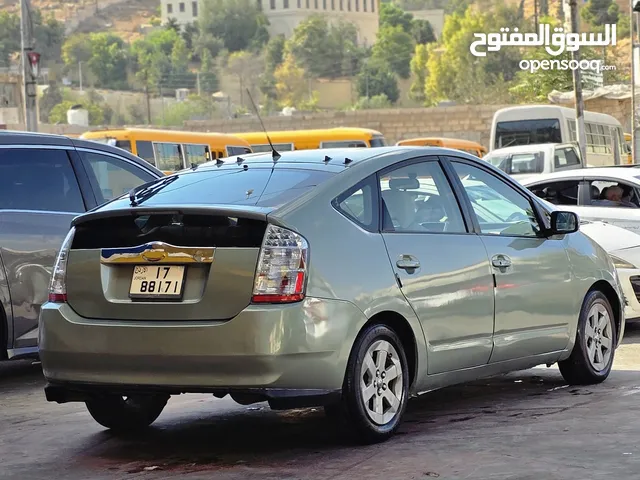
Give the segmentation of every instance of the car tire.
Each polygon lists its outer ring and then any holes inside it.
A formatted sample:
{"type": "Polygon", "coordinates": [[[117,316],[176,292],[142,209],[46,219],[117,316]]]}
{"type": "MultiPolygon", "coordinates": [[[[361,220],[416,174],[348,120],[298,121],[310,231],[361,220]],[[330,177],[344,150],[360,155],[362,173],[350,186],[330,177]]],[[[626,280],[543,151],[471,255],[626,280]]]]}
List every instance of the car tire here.
{"type": "Polygon", "coordinates": [[[332,406],[324,410],[331,416],[336,416],[340,411],[345,421],[357,435],[361,443],[369,444],[381,442],[392,436],[398,428],[407,405],[409,386],[409,377],[406,356],[400,340],[396,333],[386,325],[377,324],[367,327],[357,339],[351,353],[347,368],[340,407],[332,406]]]}
{"type": "Polygon", "coordinates": [[[569,384],[580,385],[596,384],[605,380],[609,375],[613,364],[616,345],[616,323],[610,303],[604,294],[599,291],[590,291],[585,298],[578,322],[576,340],[573,349],[569,358],[558,363],[561,374],[569,384]]]}
{"type": "Polygon", "coordinates": [[[86,406],[89,412],[96,422],[105,427],[117,432],[131,432],[141,430],[149,426],[159,417],[166,405],[169,397],[165,395],[137,395],[126,397],[111,395],[110,396],[97,398],[86,401],[86,406]]]}

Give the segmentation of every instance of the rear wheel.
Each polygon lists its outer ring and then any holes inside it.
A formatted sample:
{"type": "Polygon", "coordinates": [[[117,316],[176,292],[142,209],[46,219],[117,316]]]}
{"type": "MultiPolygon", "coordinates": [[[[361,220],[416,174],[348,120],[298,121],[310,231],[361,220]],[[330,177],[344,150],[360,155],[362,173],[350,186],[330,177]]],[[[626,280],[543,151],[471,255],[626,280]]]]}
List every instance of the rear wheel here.
{"type": "MultiPolygon", "coordinates": [[[[374,443],[386,440],[395,432],[399,425],[407,404],[409,378],[406,357],[401,343],[395,332],[385,325],[374,325],[367,328],[355,343],[347,368],[342,401],[341,410],[349,425],[354,428],[364,443],[374,443]]],[[[338,410],[334,407],[330,407],[327,413],[335,415],[338,410]]]]}
{"type": "Polygon", "coordinates": [[[87,409],[96,422],[107,428],[116,431],[129,432],[143,429],[149,426],[159,417],[167,403],[169,397],[165,395],[137,395],[125,397],[115,395],[93,399],[86,402],[87,409]]]}
{"type": "Polygon", "coordinates": [[[591,291],[585,298],[579,319],[576,340],[571,356],[566,360],[559,362],[559,369],[565,380],[570,384],[593,384],[602,382],[609,376],[614,358],[616,339],[616,327],[613,312],[610,304],[604,293],[597,291],[591,291]]]}

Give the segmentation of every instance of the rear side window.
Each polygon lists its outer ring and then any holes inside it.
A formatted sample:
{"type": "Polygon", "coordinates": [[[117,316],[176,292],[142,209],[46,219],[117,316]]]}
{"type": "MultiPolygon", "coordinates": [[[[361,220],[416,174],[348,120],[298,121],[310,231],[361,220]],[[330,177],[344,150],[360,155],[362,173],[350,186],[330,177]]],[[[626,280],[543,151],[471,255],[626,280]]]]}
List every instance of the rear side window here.
{"type": "Polygon", "coordinates": [[[144,205],[148,206],[155,205],[178,204],[186,205],[209,204],[236,205],[252,205],[262,207],[276,207],[297,198],[333,176],[331,172],[306,169],[265,168],[253,167],[246,169],[239,167],[196,171],[179,175],[175,180],[160,189],[152,196],[145,200],[144,205]]]}
{"type": "Polygon", "coordinates": [[[320,148],[326,149],[335,148],[358,148],[367,147],[367,144],[363,141],[355,140],[353,141],[338,141],[332,142],[330,141],[326,142],[322,142],[320,148]]]}
{"type": "Polygon", "coordinates": [[[227,146],[226,148],[229,156],[243,155],[244,154],[251,153],[251,149],[247,147],[241,146],[227,146]]]}
{"type": "Polygon", "coordinates": [[[334,207],[340,212],[352,221],[367,230],[372,231],[377,230],[377,218],[378,218],[376,206],[377,187],[375,175],[351,188],[336,198],[333,202],[334,207]]]}
{"type": "Polygon", "coordinates": [[[85,207],[75,174],[66,150],[50,149],[10,149],[0,149],[0,209],[10,209],[69,212],[85,212],[85,207]]]}
{"type": "Polygon", "coordinates": [[[554,160],[555,168],[560,168],[572,166],[580,165],[579,159],[574,150],[570,148],[563,148],[565,149],[560,149],[555,152],[554,160]]]}

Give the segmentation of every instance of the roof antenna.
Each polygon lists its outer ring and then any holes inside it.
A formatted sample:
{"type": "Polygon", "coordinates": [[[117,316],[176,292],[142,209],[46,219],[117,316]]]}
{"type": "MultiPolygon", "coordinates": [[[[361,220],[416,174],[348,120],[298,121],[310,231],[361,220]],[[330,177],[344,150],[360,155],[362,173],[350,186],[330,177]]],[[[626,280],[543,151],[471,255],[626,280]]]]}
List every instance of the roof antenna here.
{"type": "Polygon", "coordinates": [[[248,88],[246,90],[252,105],[261,125],[270,146],[272,153],[272,158],[275,163],[281,156],[274,147],[266,129],[260,115],[257,107],[254,101],[248,88]]]}

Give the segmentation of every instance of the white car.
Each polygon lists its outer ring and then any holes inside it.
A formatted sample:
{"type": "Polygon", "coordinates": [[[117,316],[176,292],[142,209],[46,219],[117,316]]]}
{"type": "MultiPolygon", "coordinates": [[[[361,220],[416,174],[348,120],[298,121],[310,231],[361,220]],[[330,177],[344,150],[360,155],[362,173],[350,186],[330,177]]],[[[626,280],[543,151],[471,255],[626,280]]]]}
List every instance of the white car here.
{"type": "Polygon", "coordinates": [[[580,231],[587,235],[603,247],[612,259],[617,271],[626,301],[625,316],[626,320],[640,320],[640,235],[625,229],[601,222],[595,222],[583,221],[580,226],[580,231]]]}
{"type": "Polygon", "coordinates": [[[581,219],[604,222],[640,233],[640,166],[617,166],[588,168],[545,174],[517,180],[522,184],[541,198],[563,209],[576,212],[581,219]],[[622,187],[625,204],[606,205],[606,188],[616,185],[622,187]]]}

